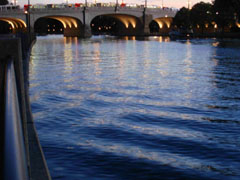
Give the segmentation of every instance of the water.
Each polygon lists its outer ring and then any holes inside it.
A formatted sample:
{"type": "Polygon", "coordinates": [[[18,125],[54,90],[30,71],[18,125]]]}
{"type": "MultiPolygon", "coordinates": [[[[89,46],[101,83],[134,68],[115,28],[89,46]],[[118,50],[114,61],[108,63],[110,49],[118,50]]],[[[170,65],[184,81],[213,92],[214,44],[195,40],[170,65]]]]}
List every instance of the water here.
{"type": "Polygon", "coordinates": [[[240,47],[240,41],[234,40],[199,39],[176,41],[171,41],[167,38],[159,37],[153,37],[143,40],[137,40],[133,37],[120,39],[101,36],[83,40],[75,38],[64,38],[60,36],[44,36],[37,39],[32,51],[30,66],[30,92],[32,109],[39,136],[53,180],[102,179],[106,180],[149,179],[173,180],[178,179],[214,179],[235,180],[240,179],[240,47]]]}

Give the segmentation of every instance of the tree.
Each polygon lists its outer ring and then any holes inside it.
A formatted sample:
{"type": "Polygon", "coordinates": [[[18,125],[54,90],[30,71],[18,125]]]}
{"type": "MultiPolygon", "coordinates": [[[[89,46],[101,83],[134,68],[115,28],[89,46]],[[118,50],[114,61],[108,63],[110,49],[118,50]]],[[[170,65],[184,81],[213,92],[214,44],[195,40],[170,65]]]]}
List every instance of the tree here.
{"type": "Polygon", "coordinates": [[[190,10],[184,7],[180,9],[177,13],[173,19],[173,25],[176,26],[181,29],[189,29],[191,25],[190,22],[190,10]]]}
{"type": "Polygon", "coordinates": [[[195,4],[192,8],[190,12],[190,18],[191,22],[194,27],[200,26],[201,30],[202,28],[202,34],[206,25],[210,25],[212,23],[213,19],[213,8],[212,4],[208,3],[201,2],[196,4],[195,4]]]}
{"type": "Polygon", "coordinates": [[[8,0],[0,0],[0,5],[7,5],[8,4],[8,0]]]}
{"type": "Polygon", "coordinates": [[[214,3],[214,10],[216,14],[216,20],[217,24],[223,29],[224,32],[224,28],[230,25],[231,24],[235,24],[235,22],[239,19],[240,15],[239,11],[240,7],[240,1],[238,0],[214,0],[213,5],[214,3]]]}

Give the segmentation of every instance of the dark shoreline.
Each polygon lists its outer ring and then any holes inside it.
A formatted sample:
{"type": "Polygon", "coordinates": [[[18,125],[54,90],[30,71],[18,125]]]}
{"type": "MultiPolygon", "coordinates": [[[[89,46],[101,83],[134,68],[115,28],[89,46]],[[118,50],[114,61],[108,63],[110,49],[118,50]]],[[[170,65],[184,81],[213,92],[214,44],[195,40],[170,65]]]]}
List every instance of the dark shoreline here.
{"type": "MultiPolygon", "coordinates": [[[[219,39],[224,38],[239,39],[240,39],[240,32],[236,33],[232,33],[226,32],[228,33],[224,32],[226,33],[219,32],[221,33],[195,33],[189,38],[221,38],[219,39]]],[[[149,35],[146,36],[169,36],[169,34],[167,34],[152,33],[149,35]]],[[[186,37],[184,38],[188,38],[190,37],[186,37]]],[[[180,37],[183,38],[185,37],[180,37]]]]}

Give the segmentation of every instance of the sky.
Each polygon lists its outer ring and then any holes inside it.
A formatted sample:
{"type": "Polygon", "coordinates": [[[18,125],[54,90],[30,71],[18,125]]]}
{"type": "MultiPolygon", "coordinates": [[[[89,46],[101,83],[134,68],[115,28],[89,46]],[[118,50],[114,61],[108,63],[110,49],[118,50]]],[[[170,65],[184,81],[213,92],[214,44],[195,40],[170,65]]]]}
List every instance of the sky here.
{"type": "MultiPolygon", "coordinates": [[[[147,0],[147,3],[150,5],[162,5],[162,1],[163,1],[163,5],[166,7],[169,7],[180,8],[184,6],[187,7],[187,2],[188,0],[147,0]]],[[[31,4],[38,4],[36,3],[43,4],[51,4],[64,3],[67,1],[65,0],[30,0],[31,4]]],[[[145,0],[124,0],[124,3],[131,3],[140,4],[144,4],[145,0]]],[[[191,5],[193,5],[201,1],[206,2],[210,2],[213,0],[189,0],[191,3],[191,5]]],[[[81,3],[85,2],[85,0],[68,0],[69,3],[81,3]]],[[[16,3],[22,6],[23,4],[27,4],[28,0],[17,0],[18,2],[16,3]]],[[[116,2],[116,0],[96,0],[98,2],[116,2]]],[[[95,2],[95,0],[87,0],[89,2],[95,2]]],[[[117,0],[120,2],[122,2],[122,0],[117,0]]],[[[10,1],[12,0],[8,0],[10,1]]]]}

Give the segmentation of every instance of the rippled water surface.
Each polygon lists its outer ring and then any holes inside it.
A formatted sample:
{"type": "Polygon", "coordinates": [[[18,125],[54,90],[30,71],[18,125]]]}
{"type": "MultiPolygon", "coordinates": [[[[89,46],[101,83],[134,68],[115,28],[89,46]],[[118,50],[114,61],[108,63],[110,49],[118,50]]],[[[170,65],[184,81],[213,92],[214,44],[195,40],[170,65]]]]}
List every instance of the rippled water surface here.
{"type": "Polygon", "coordinates": [[[32,51],[30,66],[30,92],[32,109],[38,133],[53,180],[104,179],[108,180],[145,179],[160,179],[167,180],[184,179],[188,180],[201,179],[240,180],[240,41],[233,40],[197,39],[185,41],[171,41],[167,38],[159,37],[153,37],[143,40],[137,40],[133,38],[125,38],[121,39],[101,36],[83,40],[75,38],[65,38],[61,36],[44,36],[37,39],[32,51]]]}

